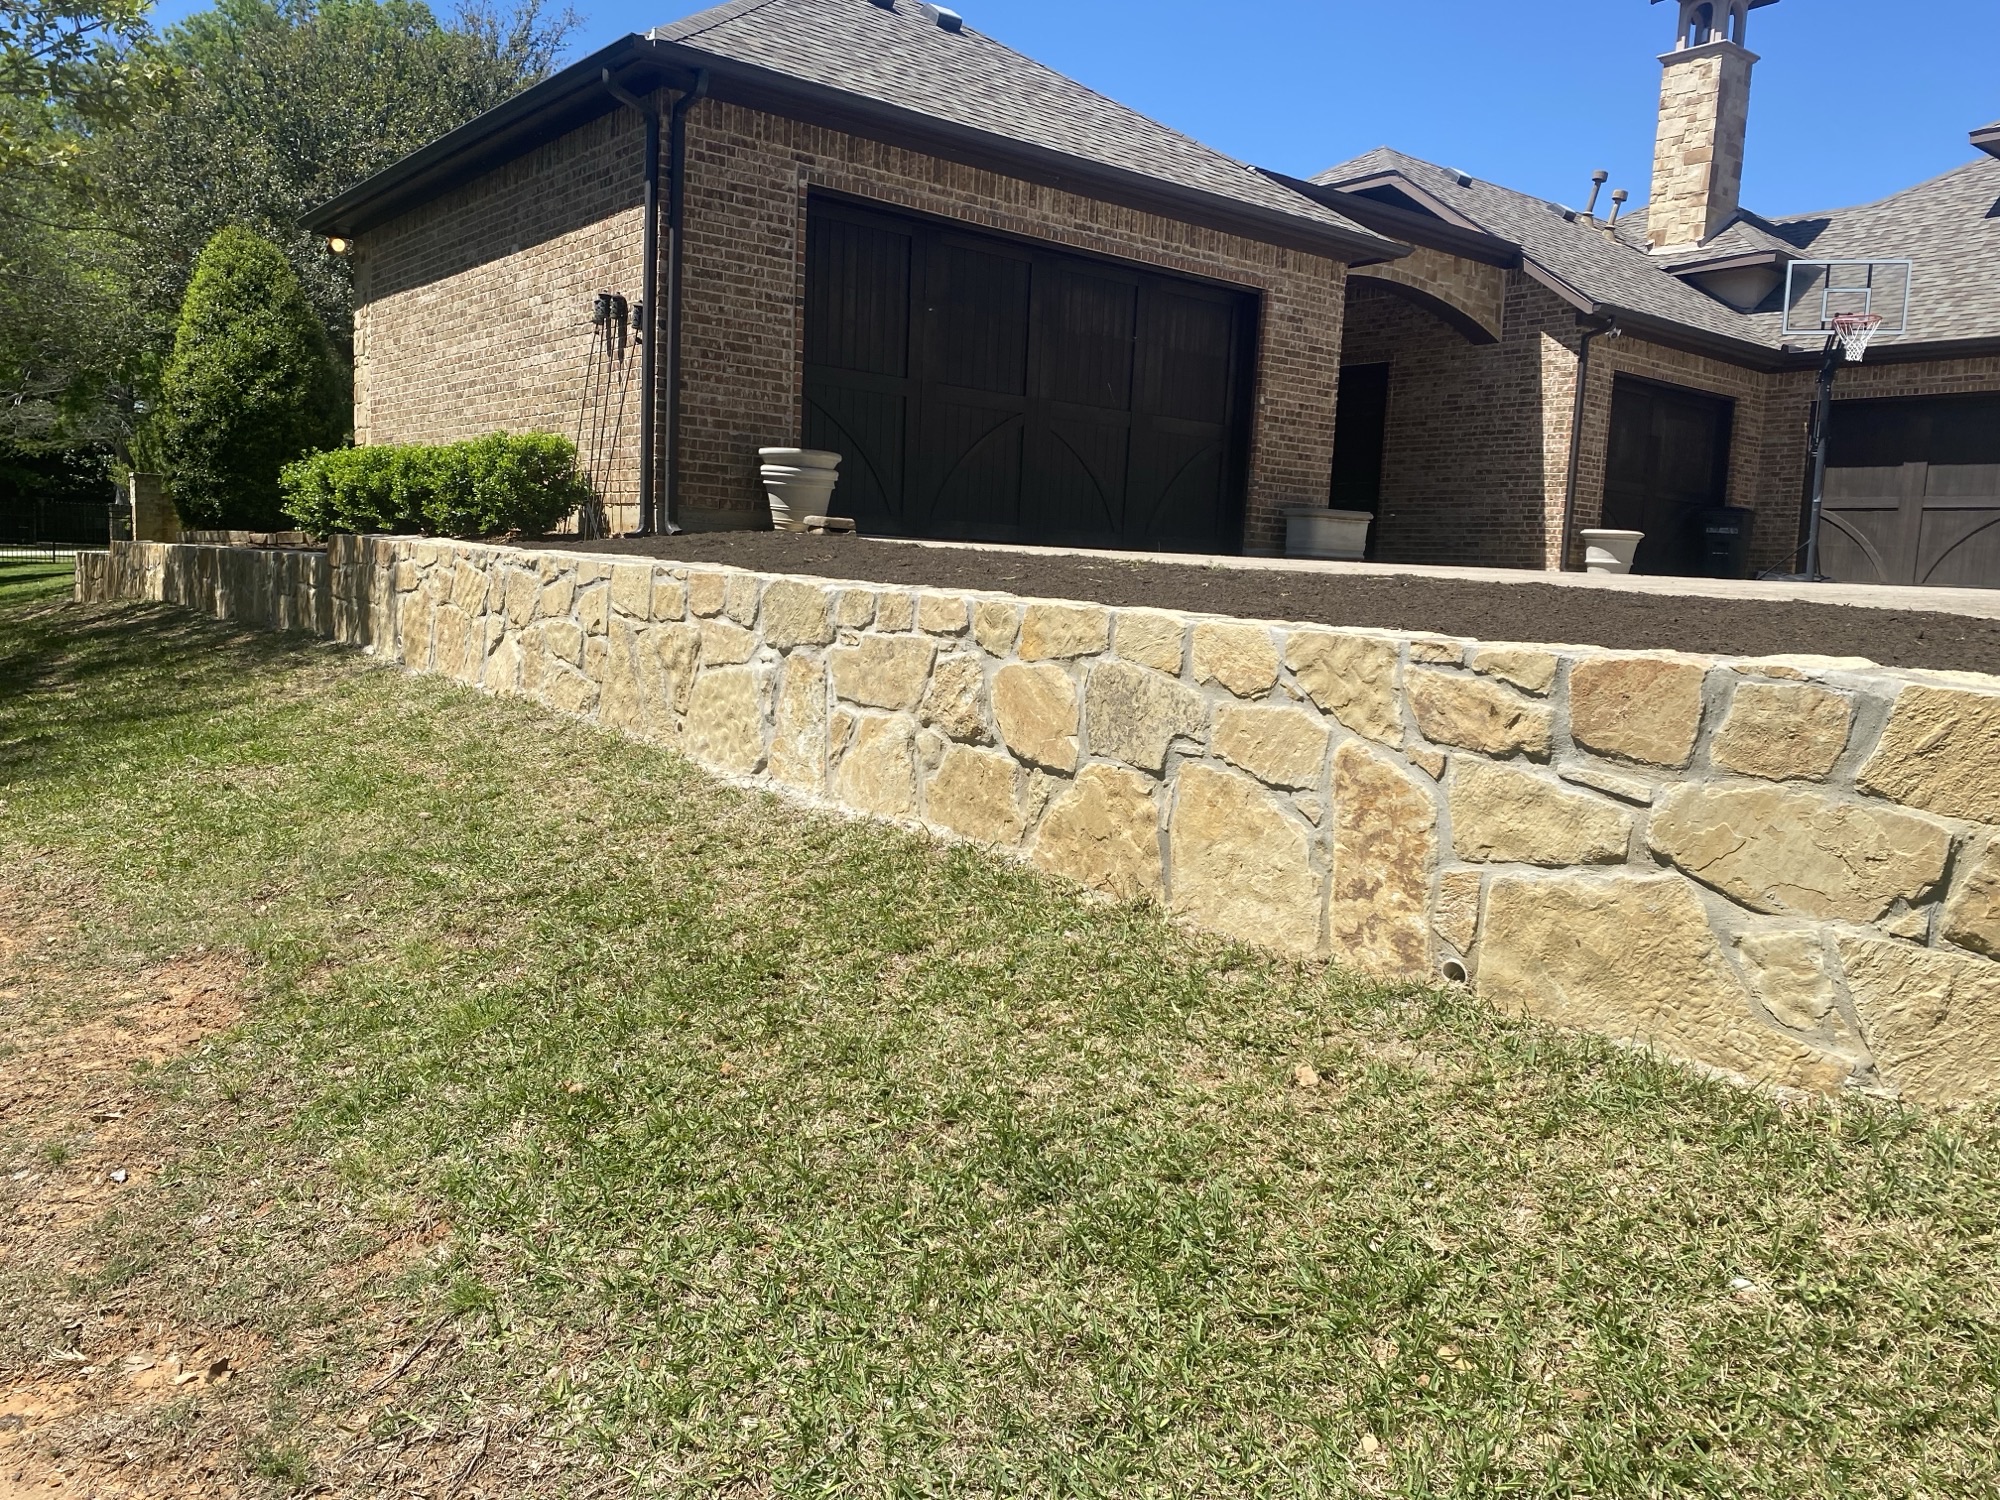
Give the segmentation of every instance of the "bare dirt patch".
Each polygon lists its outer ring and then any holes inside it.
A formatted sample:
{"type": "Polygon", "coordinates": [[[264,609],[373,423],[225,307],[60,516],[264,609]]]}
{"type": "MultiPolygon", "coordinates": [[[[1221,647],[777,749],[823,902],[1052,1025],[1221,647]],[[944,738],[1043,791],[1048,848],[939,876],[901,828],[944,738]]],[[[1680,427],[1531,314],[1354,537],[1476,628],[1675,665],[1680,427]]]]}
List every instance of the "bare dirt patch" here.
{"type": "Polygon", "coordinates": [[[194,1433],[199,1424],[146,1421],[175,1406],[191,1419],[261,1357],[260,1341],[240,1331],[219,1334],[116,1305],[69,1304],[72,1289],[101,1253],[92,1228],[158,1177],[171,1144],[155,1127],[161,1099],[143,1077],[235,1024],[243,1005],[243,967],[233,956],[201,952],[131,971],[79,962],[73,913],[88,902],[88,893],[72,885],[31,895],[17,887],[0,888],[0,1017],[8,1041],[0,1063],[0,1287],[45,1297],[9,1334],[0,1351],[0,1500],[31,1494],[130,1497],[229,1493],[238,1464],[194,1433]]]}

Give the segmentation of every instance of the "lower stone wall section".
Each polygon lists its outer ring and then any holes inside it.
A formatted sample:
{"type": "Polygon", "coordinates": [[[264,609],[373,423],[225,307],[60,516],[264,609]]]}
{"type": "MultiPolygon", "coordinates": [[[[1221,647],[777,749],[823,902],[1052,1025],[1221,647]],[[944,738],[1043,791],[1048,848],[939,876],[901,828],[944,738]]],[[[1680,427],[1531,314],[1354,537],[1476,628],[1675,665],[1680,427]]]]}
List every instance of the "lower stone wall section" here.
{"type": "Polygon", "coordinates": [[[1483,642],[873,585],[417,539],[337,539],[328,554],[125,543],[78,561],[79,599],[154,599],[264,628],[307,630],[494,693],[519,695],[826,804],[978,841],[1114,897],[1157,899],[1199,928],[1303,957],[1329,957],[1385,976],[1463,975],[1500,1008],[1604,1034],[1760,1083],[1826,1090],[1854,1084],[1933,1104],[2000,1098],[2000,678],[1886,670],[1854,659],[1736,659],[1483,642]]]}

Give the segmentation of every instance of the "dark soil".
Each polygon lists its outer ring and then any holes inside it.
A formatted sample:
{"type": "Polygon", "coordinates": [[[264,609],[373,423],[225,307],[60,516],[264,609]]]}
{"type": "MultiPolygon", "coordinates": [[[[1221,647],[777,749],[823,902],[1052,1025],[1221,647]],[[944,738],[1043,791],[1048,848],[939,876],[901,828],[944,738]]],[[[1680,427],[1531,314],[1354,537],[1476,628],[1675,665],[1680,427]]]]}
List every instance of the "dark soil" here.
{"type": "Polygon", "coordinates": [[[1135,562],[1066,555],[923,548],[859,538],[749,531],[587,542],[552,537],[531,544],[895,585],[999,591],[1041,598],[1088,600],[1114,606],[1145,606],[1250,618],[1438,633],[1491,641],[1585,644],[1627,650],[1670,649],[1721,655],[1805,654],[1864,657],[1887,666],[2000,673],[2000,620],[1825,604],[1668,597],[1524,582],[1488,582],[1239,569],[1171,561],[1135,562]]]}

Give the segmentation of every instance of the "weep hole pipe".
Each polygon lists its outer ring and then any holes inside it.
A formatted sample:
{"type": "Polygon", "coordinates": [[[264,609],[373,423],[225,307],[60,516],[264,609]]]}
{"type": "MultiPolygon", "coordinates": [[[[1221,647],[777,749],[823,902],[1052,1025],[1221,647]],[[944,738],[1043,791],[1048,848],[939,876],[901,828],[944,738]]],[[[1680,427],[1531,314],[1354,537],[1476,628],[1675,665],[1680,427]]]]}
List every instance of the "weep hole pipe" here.
{"type": "Polygon", "coordinates": [[[1620,337],[1622,332],[1614,318],[1593,326],[1588,326],[1582,336],[1579,349],[1564,511],[1560,543],[1561,548],[1558,571],[1568,571],[1571,545],[1571,531],[1574,524],[1580,471],[1582,429],[1585,412],[1591,349],[1595,340],[1602,336],[1620,337]]]}

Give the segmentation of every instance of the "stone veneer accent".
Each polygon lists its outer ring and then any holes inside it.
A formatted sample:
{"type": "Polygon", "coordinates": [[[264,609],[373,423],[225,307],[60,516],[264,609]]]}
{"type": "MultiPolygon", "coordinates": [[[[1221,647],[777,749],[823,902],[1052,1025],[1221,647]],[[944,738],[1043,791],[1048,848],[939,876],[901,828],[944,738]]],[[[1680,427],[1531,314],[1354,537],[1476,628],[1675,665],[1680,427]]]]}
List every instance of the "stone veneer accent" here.
{"type": "Polygon", "coordinates": [[[1156,898],[1197,927],[1305,958],[1330,957],[1391,977],[1458,971],[1501,1009],[1591,1030],[1763,1083],[1820,1089],[1860,1083],[1929,1104],[2000,1098],[2000,678],[1904,671],[1827,658],[1734,659],[1473,641],[801,578],[443,541],[343,538],[325,555],[128,542],[78,560],[79,599],[156,599],[257,626],[305,631],[678,749],[708,767],[848,810],[971,839],[1118,898],[1156,898]]]}

